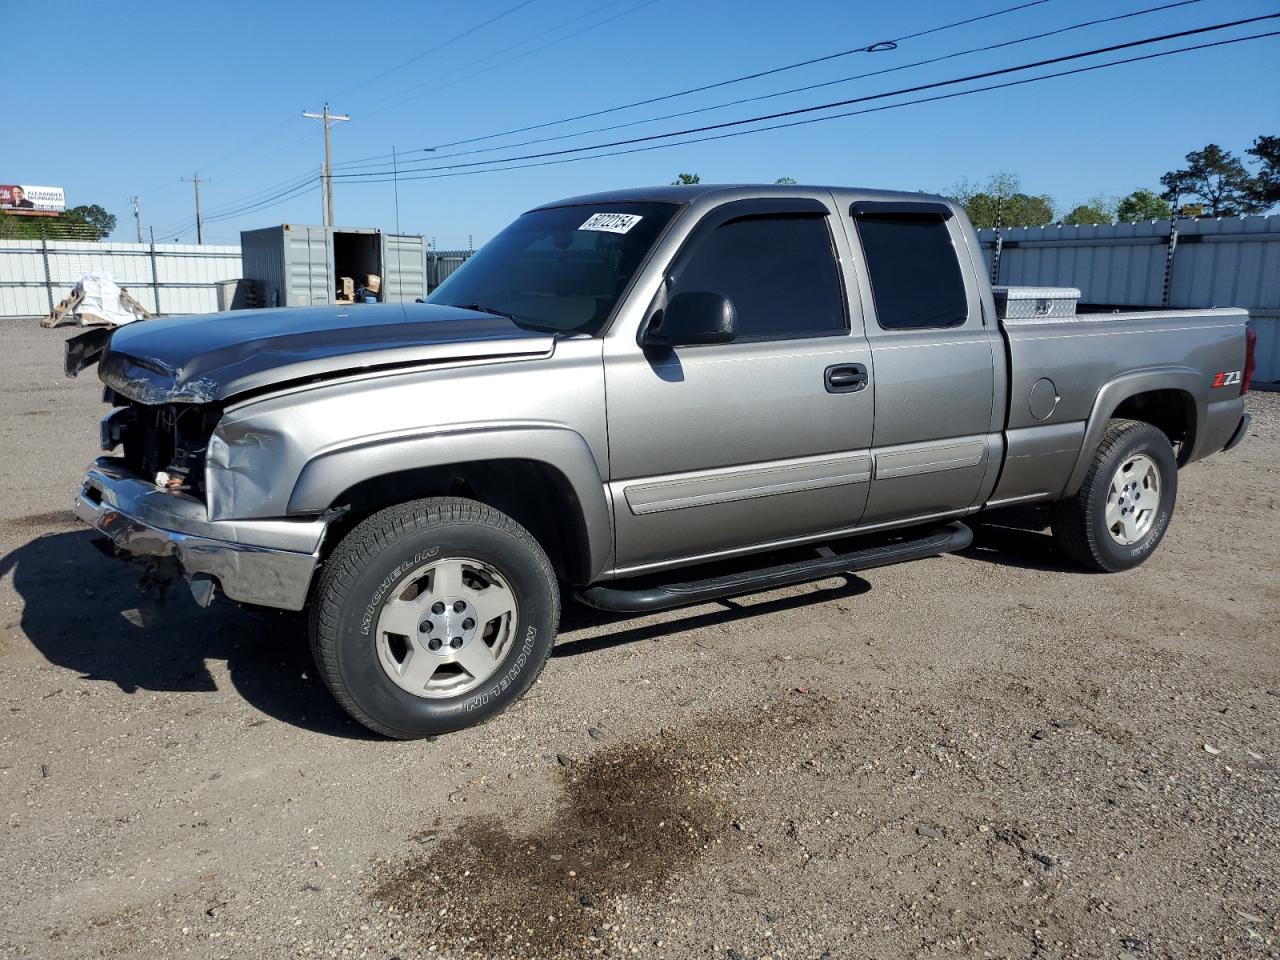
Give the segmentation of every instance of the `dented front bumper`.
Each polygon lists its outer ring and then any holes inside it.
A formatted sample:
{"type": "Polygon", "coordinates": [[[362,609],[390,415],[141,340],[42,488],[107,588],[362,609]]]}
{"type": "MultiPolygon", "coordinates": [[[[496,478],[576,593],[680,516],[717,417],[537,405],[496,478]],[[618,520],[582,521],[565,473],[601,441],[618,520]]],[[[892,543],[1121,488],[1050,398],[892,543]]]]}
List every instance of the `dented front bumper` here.
{"type": "Polygon", "coordinates": [[[198,601],[207,606],[216,584],[231,600],[293,610],[304,608],[327,524],[324,519],[209,521],[204,503],[184,493],[162,489],[130,473],[119,458],[100,458],[89,470],[74,506],[75,514],[109,538],[120,553],[137,558],[174,558],[198,601]]]}

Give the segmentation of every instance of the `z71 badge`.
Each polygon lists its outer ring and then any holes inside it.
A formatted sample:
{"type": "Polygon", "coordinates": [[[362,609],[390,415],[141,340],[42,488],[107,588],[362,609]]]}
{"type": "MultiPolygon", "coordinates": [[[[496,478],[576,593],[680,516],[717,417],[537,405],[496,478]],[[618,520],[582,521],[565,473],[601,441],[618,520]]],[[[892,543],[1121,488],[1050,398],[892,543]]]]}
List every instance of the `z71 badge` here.
{"type": "Polygon", "coordinates": [[[1242,376],[1241,371],[1234,371],[1230,372],[1220,372],[1215,375],[1211,387],[1216,388],[1240,384],[1242,376]]]}

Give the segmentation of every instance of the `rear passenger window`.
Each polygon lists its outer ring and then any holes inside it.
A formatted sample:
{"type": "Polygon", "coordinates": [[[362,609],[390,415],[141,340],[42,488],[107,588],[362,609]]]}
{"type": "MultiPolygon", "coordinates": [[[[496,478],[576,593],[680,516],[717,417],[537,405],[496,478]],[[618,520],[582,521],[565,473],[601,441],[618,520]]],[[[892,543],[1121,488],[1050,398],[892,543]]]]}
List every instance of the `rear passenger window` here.
{"type": "Polygon", "coordinates": [[[856,218],[858,232],[867,261],[878,323],[884,329],[915,329],[951,327],[964,323],[968,315],[967,298],[956,252],[945,219],[929,215],[861,215],[856,218]]]}
{"type": "Polygon", "coordinates": [[[731,299],[737,313],[737,341],[804,338],[842,334],[847,331],[843,291],[825,216],[764,216],[733,220],[718,227],[701,242],[685,265],[679,269],[673,292],[710,291],[731,299]]]}

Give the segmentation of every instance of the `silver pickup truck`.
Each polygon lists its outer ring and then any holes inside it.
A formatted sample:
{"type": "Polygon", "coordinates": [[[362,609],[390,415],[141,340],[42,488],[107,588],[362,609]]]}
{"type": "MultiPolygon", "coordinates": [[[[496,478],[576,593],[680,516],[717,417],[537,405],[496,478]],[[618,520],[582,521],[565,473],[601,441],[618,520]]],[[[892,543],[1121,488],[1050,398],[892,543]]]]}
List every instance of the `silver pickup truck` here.
{"type": "Polygon", "coordinates": [[[697,186],[625,190],[551,203],[521,215],[422,303],[260,310],[139,322],[115,331],[98,367],[112,409],[102,423],[103,458],[88,470],[75,509],[123,554],[180,572],[202,605],[214,597],[308,612],[317,668],[341,706],[368,728],[400,739],[437,734],[484,721],[529,689],[545,663],[557,630],[563,591],[606,611],[648,612],[965,548],[972,536],[960,519],[1000,505],[1048,502],[1062,553],[1090,570],[1121,571],[1145,561],[1167,532],[1182,466],[1240,442],[1250,418],[1242,411],[1253,359],[1244,310],[1077,314],[1074,290],[992,288],[965,213],[942,197],[841,188],[697,186]]]}

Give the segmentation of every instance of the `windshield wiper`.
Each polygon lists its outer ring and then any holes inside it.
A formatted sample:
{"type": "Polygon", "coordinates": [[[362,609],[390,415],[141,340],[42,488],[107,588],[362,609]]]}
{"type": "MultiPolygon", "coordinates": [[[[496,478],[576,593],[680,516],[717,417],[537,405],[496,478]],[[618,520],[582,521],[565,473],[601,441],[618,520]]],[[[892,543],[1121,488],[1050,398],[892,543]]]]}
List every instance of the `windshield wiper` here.
{"type": "Polygon", "coordinates": [[[460,309],[465,309],[488,313],[502,317],[510,321],[522,329],[549,333],[559,336],[566,332],[556,328],[521,320],[510,313],[477,303],[471,303],[464,305],[458,305],[460,309]]]}
{"type": "Polygon", "coordinates": [[[500,316],[513,322],[517,322],[513,315],[504,311],[478,303],[471,303],[464,305],[458,305],[459,308],[488,313],[495,315],[500,316]]]}

